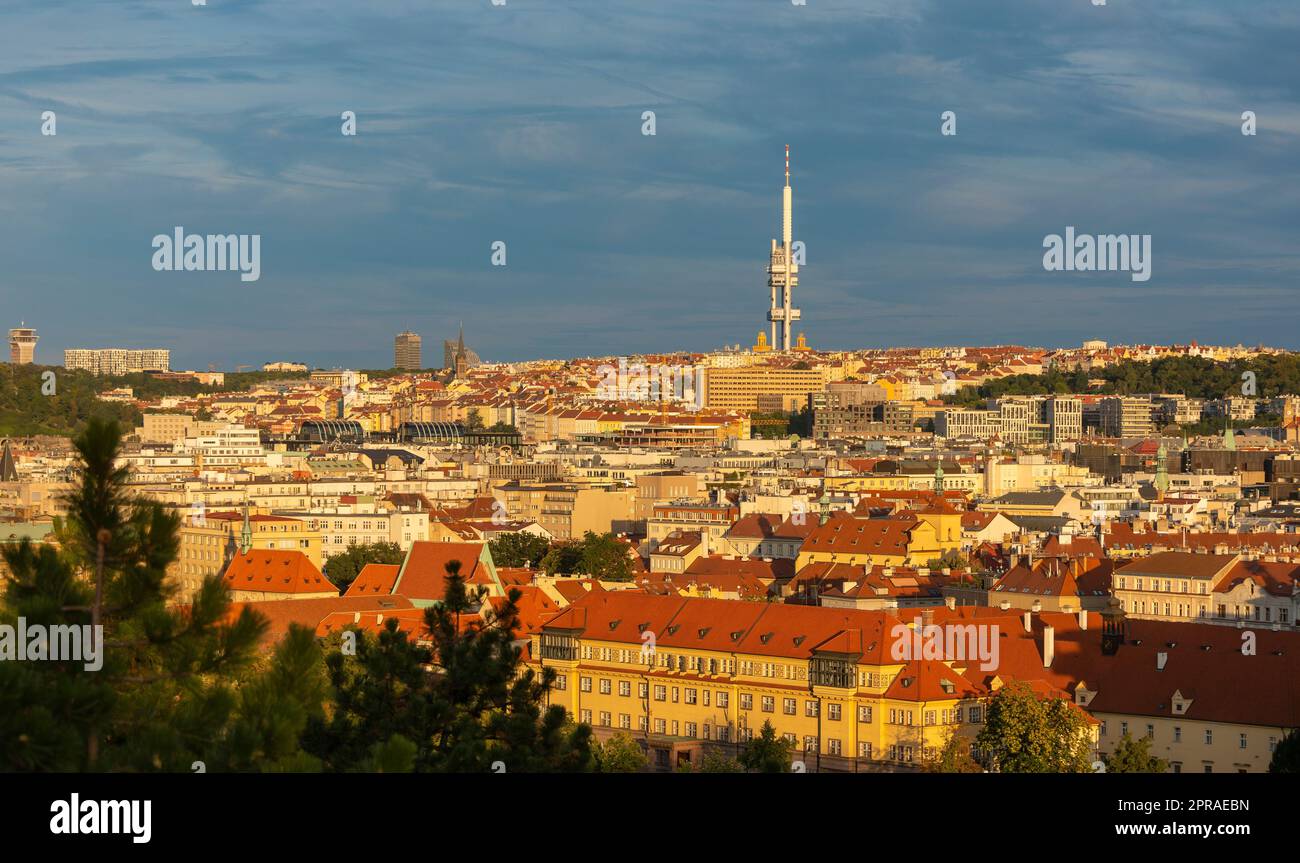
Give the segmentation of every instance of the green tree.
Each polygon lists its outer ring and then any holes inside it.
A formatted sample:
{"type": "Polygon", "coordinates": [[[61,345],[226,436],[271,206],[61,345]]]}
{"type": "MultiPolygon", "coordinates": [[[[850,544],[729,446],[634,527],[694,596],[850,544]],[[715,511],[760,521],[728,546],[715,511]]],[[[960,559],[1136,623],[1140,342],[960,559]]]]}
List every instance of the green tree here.
{"type": "Polygon", "coordinates": [[[1269,773],[1300,773],[1300,729],[1291,729],[1284,735],[1275,748],[1269,767],[1269,773]]]}
{"type": "Polygon", "coordinates": [[[365,566],[372,563],[391,565],[399,565],[405,560],[405,554],[397,544],[392,542],[380,542],[372,544],[349,545],[346,551],[331,556],[324,565],[323,574],[342,591],[346,589],[365,566]]]}
{"type": "Polygon", "coordinates": [[[744,773],[745,769],[740,762],[713,750],[706,750],[701,756],[697,764],[686,763],[680,766],[677,772],[690,773],[744,773]]]}
{"type": "Polygon", "coordinates": [[[592,747],[598,771],[605,773],[635,773],[642,772],[649,766],[649,761],[639,743],[626,733],[621,732],[611,737],[603,743],[597,743],[592,747]]]}
{"type": "Polygon", "coordinates": [[[777,737],[775,730],[769,721],[765,720],[759,735],[747,742],[737,761],[749,772],[766,773],[791,773],[794,743],[783,737],[777,737]]]}
{"type": "Polygon", "coordinates": [[[1168,771],[1170,763],[1150,754],[1151,739],[1145,736],[1134,740],[1126,730],[1118,742],[1113,752],[1103,757],[1107,773],[1163,773],[1168,771]]]}
{"type": "Polygon", "coordinates": [[[310,769],[297,744],[297,733],[311,713],[321,711],[318,649],[308,631],[293,631],[272,657],[258,662],[257,645],[266,627],[265,620],[246,608],[232,616],[228,592],[218,576],[208,577],[183,609],[168,604],[174,593],[164,574],[177,557],[179,518],[156,503],[135,498],[128,490],[126,469],[115,465],[122,449],[118,425],[92,418],[74,442],[79,458],[75,486],[67,498],[68,520],[56,527],[61,547],[23,543],[3,549],[8,567],[0,623],[78,628],[84,635],[82,656],[51,661],[0,661],[0,769],[27,771],[189,771],[198,760],[209,770],[310,769]]]}
{"type": "Polygon", "coordinates": [[[613,581],[631,581],[633,577],[629,546],[610,533],[599,535],[589,531],[585,535],[582,542],[579,566],[582,572],[598,579],[613,581]]]}
{"type": "Polygon", "coordinates": [[[492,559],[497,566],[518,567],[526,566],[537,568],[550,549],[550,543],[543,537],[524,532],[502,533],[488,543],[492,559]]]}
{"type": "Polygon", "coordinates": [[[570,724],[562,707],[545,705],[556,672],[548,667],[539,674],[521,665],[517,641],[519,591],[511,589],[504,604],[486,622],[477,616],[485,595],[485,588],[467,589],[459,560],[447,563],[444,598],[424,613],[425,634],[414,641],[391,620],[376,638],[357,632],[355,657],[333,649],[326,660],[333,696],[333,710],[328,719],[312,718],[303,745],[333,771],[373,770],[384,755],[398,754],[391,761],[419,772],[489,772],[498,761],[509,772],[582,772],[593,768],[589,726],[570,724]]]}
{"type": "Polygon", "coordinates": [[[1091,745],[1086,717],[1067,700],[1055,697],[1040,697],[1023,683],[1014,683],[999,690],[989,704],[987,719],[976,740],[978,748],[987,755],[988,767],[991,771],[1009,773],[1064,773],[1091,772],[1091,745]]]}
{"type": "Polygon", "coordinates": [[[547,573],[553,575],[571,575],[578,572],[581,563],[582,547],[578,541],[569,541],[553,542],[538,566],[547,573]]]}
{"type": "Polygon", "coordinates": [[[587,531],[582,540],[555,542],[539,563],[540,568],[550,574],[567,575],[580,574],[603,580],[620,581],[629,581],[633,579],[632,562],[630,556],[630,547],[611,533],[600,535],[587,531]]]}
{"type": "Polygon", "coordinates": [[[971,740],[955,732],[950,732],[943,747],[931,758],[922,762],[922,771],[930,773],[980,773],[984,770],[971,755],[971,740]]]}

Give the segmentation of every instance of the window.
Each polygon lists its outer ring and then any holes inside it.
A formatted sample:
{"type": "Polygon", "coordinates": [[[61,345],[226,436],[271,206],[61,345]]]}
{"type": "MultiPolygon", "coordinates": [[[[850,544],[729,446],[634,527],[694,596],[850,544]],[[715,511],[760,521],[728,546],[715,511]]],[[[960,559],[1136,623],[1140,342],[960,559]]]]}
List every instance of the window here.
{"type": "Polygon", "coordinates": [[[600,694],[608,695],[611,694],[612,686],[610,679],[601,678],[599,682],[599,690],[600,694]]]}
{"type": "Polygon", "coordinates": [[[872,720],[872,707],[868,706],[858,706],[858,721],[861,723],[870,723],[872,720]]]}
{"type": "Polygon", "coordinates": [[[620,714],[619,719],[619,728],[630,730],[631,728],[631,718],[630,714],[620,714]]]}
{"type": "Polygon", "coordinates": [[[1151,724],[1146,724],[1146,739],[1154,739],[1154,726],[1151,724]]]}
{"type": "Polygon", "coordinates": [[[666,720],[662,719],[656,719],[654,723],[654,729],[656,734],[666,734],[666,720]]]}
{"type": "Polygon", "coordinates": [[[740,696],[740,708],[746,710],[752,710],[753,706],[752,694],[742,693],[740,696]]]}
{"type": "Polygon", "coordinates": [[[728,707],[729,701],[729,694],[725,692],[718,692],[716,696],[716,703],[719,708],[724,708],[728,707]]]}
{"type": "Polygon", "coordinates": [[[656,685],[654,688],[654,697],[656,701],[666,701],[667,694],[665,685],[656,685]]]}
{"type": "Polygon", "coordinates": [[[859,742],[859,757],[868,759],[872,757],[872,743],[868,742],[859,742]]]}
{"type": "Polygon", "coordinates": [[[1181,742],[1181,726],[1175,726],[1173,730],[1173,735],[1175,743],[1181,742]]]}
{"type": "Polygon", "coordinates": [[[697,690],[693,688],[687,688],[685,691],[685,703],[690,704],[697,704],[697,690]]]}
{"type": "Polygon", "coordinates": [[[679,703],[680,692],[678,687],[674,686],[671,691],[672,693],[672,703],[679,703]]]}
{"type": "Polygon", "coordinates": [[[1213,733],[1212,729],[1207,729],[1205,732],[1205,745],[1212,745],[1213,741],[1213,733]]]}
{"type": "Polygon", "coordinates": [[[629,697],[631,693],[631,685],[629,681],[624,680],[619,682],[619,695],[623,697],[629,697]]]}
{"type": "Polygon", "coordinates": [[[936,712],[932,710],[924,712],[924,725],[932,725],[936,724],[936,712]]]}
{"type": "Polygon", "coordinates": [[[1239,748],[1243,750],[1248,749],[1247,736],[1245,733],[1239,734],[1239,748]]]}
{"type": "Polygon", "coordinates": [[[1122,736],[1128,733],[1128,723],[1125,721],[1121,723],[1121,736],[1122,736]]]}
{"type": "Polygon", "coordinates": [[[554,688],[558,691],[563,691],[567,690],[567,676],[557,676],[554,682],[554,688]]]}
{"type": "Polygon", "coordinates": [[[808,717],[815,717],[819,715],[819,702],[812,700],[805,701],[805,715],[808,717]]]}
{"type": "Polygon", "coordinates": [[[638,697],[644,699],[648,697],[649,693],[649,684],[644,682],[639,682],[638,687],[638,697]]]}
{"type": "Polygon", "coordinates": [[[591,724],[592,713],[589,709],[584,709],[580,711],[581,722],[587,724],[591,724]]]}
{"type": "Polygon", "coordinates": [[[828,719],[831,721],[840,721],[842,709],[840,704],[830,704],[828,707],[828,719]]]}
{"type": "Polygon", "coordinates": [[[797,701],[793,698],[785,698],[783,701],[783,712],[787,715],[796,715],[797,711],[797,701]]]}
{"type": "Polygon", "coordinates": [[[804,751],[809,753],[816,752],[818,748],[818,740],[816,736],[812,735],[806,735],[804,739],[804,751]]]}
{"type": "Polygon", "coordinates": [[[611,713],[603,711],[599,714],[600,720],[600,725],[603,727],[609,727],[611,724],[611,713]]]}
{"type": "Polygon", "coordinates": [[[842,754],[842,745],[840,740],[832,738],[828,740],[828,750],[831,755],[838,756],[842,754]]]}
{"type": "Polygon", "coordinates": [[[584,676],[580,678],[580,688],[582,692],[592,692],[592,678],[584,676]]]}
{"type": "Polygon", "coordinates": [[[770,696],[762,696],[761,701],[761,708],[763,712],[771,713],[774,712],[774,697],[770,696]]]}
{"type": "Polygon", "coordinates": [[[685,725],[685,736],[689,738],[696,738],[698,735],[698,727],[696,723],[692,722],[687,722],[685,725]]]}

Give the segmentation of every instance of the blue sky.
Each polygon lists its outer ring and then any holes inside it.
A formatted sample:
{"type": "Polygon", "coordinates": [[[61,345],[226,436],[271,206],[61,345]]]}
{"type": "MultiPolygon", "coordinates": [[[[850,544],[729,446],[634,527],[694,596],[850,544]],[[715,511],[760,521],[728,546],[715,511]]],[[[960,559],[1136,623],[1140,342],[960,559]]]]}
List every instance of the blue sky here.
{"type": "Polygon", "coordinates": [[[365,0],[207,0],[0,0],[0,298],[9,327],[24,319],[42,334],[37,361],[60,362],[63,347],[171,347],[177,368],[296,359],[318,365],[389,366],[396,331],[421,332],[431,361],[463,319],[469,344],[490,360],[711,348],[755,339],[768,304],[764,270],[770,237],[778,236],[783,144],[792,145],[796,237],[808,246],[798,299],[810,344],[825,349],[930,344],[1077,344],[1080,340],[1300,344],[1295,322],[1300,224],[1300,5],[1291,0],[1107,0],[935,0],[653,0],[365,0]],[[153,272],[151,238],[179,225],[193,232],[262,234],[262,279],[246,284],[234,273],[153,272]],[[1152,279],[1133,283],[1125,273],[1044,272],[1042,239],[1073,224],[1082,233],[1152,234],[1152,279]],[[39,135],[43,110],[57,112],[58,136],[39,135]],[[493,241],[507,242],[508,267],[489,265],[493,241]],[[342,111],[357,112],[359,135],[340,135],[342,111]],[[1242,111],[1257,112],[1259,135],[1240,134],[1242,111]],[[955,111],[958,135],[940,136],[940,113],[955,111]],[[657,112],[657,135],[641,135],[641,113],[657,112]]]}

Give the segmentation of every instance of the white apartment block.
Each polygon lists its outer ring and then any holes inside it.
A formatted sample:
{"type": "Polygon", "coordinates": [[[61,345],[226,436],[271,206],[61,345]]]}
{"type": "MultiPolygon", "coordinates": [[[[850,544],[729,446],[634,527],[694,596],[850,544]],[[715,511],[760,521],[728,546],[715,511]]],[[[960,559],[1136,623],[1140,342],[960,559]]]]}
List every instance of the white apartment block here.
{"type": "Polygon", "coordinates": [[[350,545],[367,545],[382,542],[396,543],[402,550],[408,550],[414,542],[428,540],[429,518],[428,512],[406,511],[385,512],[373,510],[358,512],[342,509],[282,513],[307,522],[310,530],[319,531],[321,538],[321,552],[323,561],[334,555],[346,552],[350,545]]]}
{"type": "Polygon", "coordinates": [[[84,369],[96,375],[114,376],[146,371],[170,371],[170,351],[166,349],[149,349],[139,350],[117,349],[66,349],[64,353],[64,367],[69,370],[84,369]]]}

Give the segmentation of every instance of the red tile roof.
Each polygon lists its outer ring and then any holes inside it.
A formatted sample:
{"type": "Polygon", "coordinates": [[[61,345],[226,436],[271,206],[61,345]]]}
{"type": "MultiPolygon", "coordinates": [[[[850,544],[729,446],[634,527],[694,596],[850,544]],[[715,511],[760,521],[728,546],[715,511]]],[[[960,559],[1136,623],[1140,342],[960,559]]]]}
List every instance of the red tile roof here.
{"type": "Polygon", "coordinates": [[[238,553],[230,560],[223,575],[223,581],[232,590],[290,594],[337,592],[336,588],[302,552],[295,550],[251,549],[246,553],[238,553]]]}

